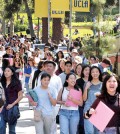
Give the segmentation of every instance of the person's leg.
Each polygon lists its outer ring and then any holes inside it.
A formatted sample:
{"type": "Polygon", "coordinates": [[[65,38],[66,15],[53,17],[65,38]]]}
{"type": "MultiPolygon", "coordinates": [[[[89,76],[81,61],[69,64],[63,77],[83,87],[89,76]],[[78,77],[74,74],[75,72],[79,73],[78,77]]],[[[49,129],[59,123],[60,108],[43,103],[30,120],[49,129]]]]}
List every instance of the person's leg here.
{"type": "Polygon", "coordinates": [[[60,119],[59,118],[60,122],[60,134],[69,134],[69,114],[68,110],[60,110],[59,115],[60,113],[59,117],[60,119]]]}
{"type": "Polygon", "coordinates": [[[36,134],[44,134],[43,124],[43,120],[41,118],[41,121],[37,122],[35,122],[35,128],[36,134]]]}
{"type": "Polygon", "coordinates": [[[110,128],[106,128],[105,130],[105,134],[117,134],[117,130],[116,127],[112,127],[110,128]]]}
{"type": "Polygon", "coordinates": [[[70,110],[70,125],[69,126],[70,134],[76,134],[77,132],[77,130],[79,122],[80,117],[79,116],[79,111],[77,110],[70,110]]]}
{"type": "MultiPolygon", "coordinates": [[[[29,84],[28,83],[25,83],[26,91],[28,93],[29,92],[29,84]]],[[[29,107],[32,110],[33,108],[32,105],[30,104],[30,102],[29,102],[29,107]]],[[[29,101],[29,100],[28,101],[29,101]]]]}
{"type": "Polygon", "coordinates": [[[44,133],[45,134],[50,134],[51,132],[52,126],[54,119],[52,115],[50,116],[44,116],[43,119],[44,133]]]}
{"type": "Polygon", "coordinates": [[[1,113],[0,114],[0,134],[6,134],[6,123],[3,119],[3,117],[1,113]]]}
{"type": "Polygon", "coordinates": [[[80,118],[78,128],[77,134],[85,134],[84,129],[84,122],[83,111],[83,107],[79,107],[79,112],[80,118]]]}
{"type": "Polygon", "coordinates": [[[84,126],[85,134],[94,134],[94,130],[93,126],[89,121],[88,119],[84,119],[84,126]]]}
{"type": "Polygon", "coordinates": [[[94,126],[94,132],[95,134],[99,134],[99,130],[94,126]]]}
{"type": "Polygon", "coordinates": [[[9,129],[9,134],[16,134],[16,130],[15,130],[17,122],[12,125],[9,125],[8,123],[9,129]]]}

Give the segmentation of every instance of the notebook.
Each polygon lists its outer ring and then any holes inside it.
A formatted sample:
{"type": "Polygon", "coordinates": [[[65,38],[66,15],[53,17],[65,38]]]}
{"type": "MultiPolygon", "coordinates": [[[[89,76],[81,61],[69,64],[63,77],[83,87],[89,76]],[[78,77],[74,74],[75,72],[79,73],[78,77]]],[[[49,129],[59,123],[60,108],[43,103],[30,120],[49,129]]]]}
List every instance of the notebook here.
{"type": "Polygon", "coordinates": [[[113,116],[114,115],[114,111],[113,111],[101,101],[100,101],[98,105],[95,110],[95,112],[89,119],[89,120],[96,128],[102,132],[103,132],[109,122],[113,116]]]}

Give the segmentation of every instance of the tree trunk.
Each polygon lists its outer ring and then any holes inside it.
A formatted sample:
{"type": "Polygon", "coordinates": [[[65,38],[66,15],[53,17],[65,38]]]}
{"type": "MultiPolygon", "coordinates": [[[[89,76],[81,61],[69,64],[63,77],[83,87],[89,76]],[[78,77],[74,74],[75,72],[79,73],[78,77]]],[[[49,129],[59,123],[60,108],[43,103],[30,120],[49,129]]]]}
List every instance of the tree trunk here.
{"type": "MultiPolygon", "coordinates": [[[[2,21],[2,32],[5,36],[6,32],[6,25],[5,18],[3,16],[2,21]]],[[[1,15],[4,16],[4,13],[3,11],[1,15]]]]}
{"type": "Polygon", "coordinates": [[[23,0],[23,1],[25,5],[26,11],[28,18],[29,25],[31,37],[35,36],[35,34],[33,28],[32,15],[32,13],[30,11],[27,0],[23,0]]]}
{"type": "Polygon", "coordinates": [[[52,40],[55,40],[58,44],[60,40],[62,37],[63,39],[63,28],[61,22],[61,18],[53,18],[53,23],[52,30],[53,28],[52,40]]]}
{"type": "Polygon", "coordinates": [[[10,20],[10,35],[13,36],[14,32],[14,17],[12,15],[12,18],[10,20]]]}
{"type": "Polygon", "coordinates": [[[42,18],[42,43],[47,43],[48,41],[48,18],[42,18]]]}

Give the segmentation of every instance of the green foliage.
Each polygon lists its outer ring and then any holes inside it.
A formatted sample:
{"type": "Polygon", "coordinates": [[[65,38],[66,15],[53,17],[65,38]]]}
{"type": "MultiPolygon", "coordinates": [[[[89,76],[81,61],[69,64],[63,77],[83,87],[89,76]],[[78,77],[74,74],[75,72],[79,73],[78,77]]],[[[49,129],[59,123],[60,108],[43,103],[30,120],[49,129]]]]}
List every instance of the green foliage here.
{"type": "Polygon", "coordinates": [[[84,51],[87,58],[91,55],[95,55],[96,53],[97,48],[98,49],[96,46],[96,39],[90,38],[83,38],[82,43],[83,45],[82,50],[84,51]]]}
{"type": "Polygon", "coordinates": [[[7,19],[10,19],[13,15],[15,13],[20,10],[20,8],[21,0],[14,0],[10,1],[12,0],[9,0],[5,1],[5,16],[3,16],[7,19]]]}
{"type": "Polygon", "coordinates": [[[115,21],[99,21],[101,22],[97,22],[93,24],[93,28],[97,30],[98,31],[107,32],[105,33],[110,33],[112,31],[115,24],[115,21]]]}
{"type": "Polygon", "coordinates": [[[14,28],[15,32],[24,31],[28,28],[28,24],[24,23],[24,25],[19,23],[21,22],[18,20],[17,20],[14,25],[14,28]]]}
{"type": "Polygon", "coordinates": [[[112,50],[116,48],[115,44],[116,38],[114,36],[106,35],[107,36],[102,36],[100,39],[100,47],[97,47],[96,44],[98,40],[97,38],[83,38],[83,42],[82,40],[83,44],[83,48],[82,49],[85,53],[86,57],[89,57],[91,55],[96,55],[96,51],[99,51],[99,58],[103,57],[102,56],[107,54],[110,53],[112,47],[112,50]]]}

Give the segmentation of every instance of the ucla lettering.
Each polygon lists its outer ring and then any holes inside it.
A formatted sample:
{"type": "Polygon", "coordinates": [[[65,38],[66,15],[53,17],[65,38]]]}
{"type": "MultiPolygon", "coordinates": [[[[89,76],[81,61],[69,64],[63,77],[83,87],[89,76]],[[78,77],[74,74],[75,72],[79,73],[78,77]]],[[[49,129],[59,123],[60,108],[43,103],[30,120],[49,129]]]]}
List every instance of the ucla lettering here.
{"type": "Polygon", "coordinates": [[[80,7],[87,8],[88,6],[88,0],[74,0],[74,7],[80,7]]]}
{"type": "Polygon", "coordinates": [[[64,11],[56,11],[52,10],[52,14],[64,14],[64,11]]]}

